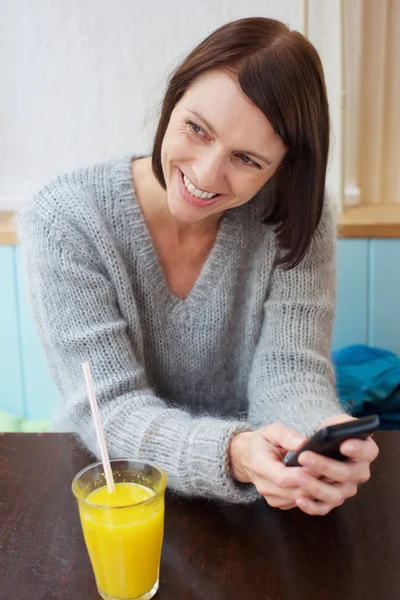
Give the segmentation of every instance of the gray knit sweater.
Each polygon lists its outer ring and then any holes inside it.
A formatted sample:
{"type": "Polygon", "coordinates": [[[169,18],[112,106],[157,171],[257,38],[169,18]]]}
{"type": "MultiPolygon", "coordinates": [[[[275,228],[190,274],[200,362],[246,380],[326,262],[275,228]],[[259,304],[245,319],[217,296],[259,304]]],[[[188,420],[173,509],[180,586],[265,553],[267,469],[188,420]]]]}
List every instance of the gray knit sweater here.
{"type": "Polygon", "coordinates": [[[265,197],[259,194],[246,205],[225,212],[216,241],[198,279],[186,300],[179,299],[168,289],[131,181],[130,156],[119,160],[76,171],[51,180],[20,213],[19,230],[29,298],[37,328],[62,399],[55,418],[55,429],[76,431],[88,448],[97,455],[97,444],[80,364],[89,359],[110,455],[135,457],[155,462],[167,470],[170,487],[191,496],[198,495],[235,502],[248,502],[258,497],[253,486],[238,484],[230,476],[228,454],[229,439],[237,432],[279,420],[308,435],[326,416],[341,412],[334,391],[334,380],[329,358],[335,291],[335,231],[333,211],[327,207],[306,259],[290,272],[273,267],[278,248],[272,228],[262,223],[261,214],[265,206],[265,197]]]}

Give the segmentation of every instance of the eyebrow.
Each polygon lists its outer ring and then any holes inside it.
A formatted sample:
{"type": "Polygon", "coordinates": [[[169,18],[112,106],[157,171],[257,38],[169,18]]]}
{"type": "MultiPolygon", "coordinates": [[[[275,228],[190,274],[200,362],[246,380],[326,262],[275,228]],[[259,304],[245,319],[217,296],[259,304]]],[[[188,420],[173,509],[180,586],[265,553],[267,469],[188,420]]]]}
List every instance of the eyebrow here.
{"type": "MultiPolygon", "coordinates": [[[[192,110],[187,110],[192,114],[202,121],[213,135],[217,137],[218,135],[215,129],[201,114],[196,111],[192,110]]],[[[245,154],[251,155],[255,157],[264,162],[270,166],[272,165],[272,161],[268,158],[256,152],[248,150],[239,150],[238,152],[245,154]]]]}

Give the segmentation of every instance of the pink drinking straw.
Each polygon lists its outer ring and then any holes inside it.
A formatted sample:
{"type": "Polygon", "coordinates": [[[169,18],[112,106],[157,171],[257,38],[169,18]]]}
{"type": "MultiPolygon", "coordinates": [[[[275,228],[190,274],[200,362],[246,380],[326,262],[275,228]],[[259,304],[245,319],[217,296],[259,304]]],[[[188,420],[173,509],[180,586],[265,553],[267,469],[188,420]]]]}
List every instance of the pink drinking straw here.
{"type": "Polygon", "coordinates": [[[85,361],[82,365],[89,401],[91,409],[96,432],[97,439],[103,465],[108,491],[111,493],[115,491],[115,487],[108,453],[104,436],[94,389],[93,382],[91,375],[89,363],[85,361]]]}

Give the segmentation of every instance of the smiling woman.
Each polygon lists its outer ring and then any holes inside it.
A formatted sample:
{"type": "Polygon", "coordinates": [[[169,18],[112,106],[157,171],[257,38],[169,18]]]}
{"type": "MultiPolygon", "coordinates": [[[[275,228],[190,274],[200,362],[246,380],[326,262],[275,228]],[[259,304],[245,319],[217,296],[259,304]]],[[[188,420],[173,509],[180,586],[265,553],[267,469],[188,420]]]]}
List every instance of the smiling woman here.
{"type": "Polygon", "coordinates": [[[274,174],[286,152],[283,142],[261,110],[244,95],[237,81],[232,75],[219,71],[211,71],[199,77],[173,109],[163,139],[161,153],[162,172],[168,192],[167,199],[170,213],[180,221],[189,222],[206,221],[211,224],[219,221],[222,211],[247,203],[274,174]],[[261,157],[266,148],[271,158],[261,157]],[[187,203],[197,208],[202,210],[191,210],[187,203]],[[247,149],[250,140],[252,147],[247,149]],[[182,189],[182,182],[187,190],[182,189]]]}
{"type": "MultiPolygon", "coordinates": [[[[222,71],[211,71],[200,76],[192,85],[173,109],[163,139],[161,153],[161,164],[166,194],[164,221],[169,218],[181,224],[180,229],[202,230],[217,231],[220,219],[224,211],[247,203],[274,174],[286,153],[286,149],[281,139],[260,109],[245,96],[233,76],[222,71]],[[263,156],[267,150],[270,158],[263,156]]],[[[153,200],[138,197],[141,203],[149,205],[153,200]]],[[[165,191],[160,187],[159,194],[165,191]]]]}
{"type": "Polygon", "coordinates": [[[308,514],[325,514],[357,491],[357,483],[369,478],[369,465],[378,452],[372,439],[342,449],[352,460],[345,464],[322,457],[306,466],[289,468],[282,462],[287,451],[293,451],[319,426],[345,420],[336,397],[329,355],[335,296],[335,213],[323,197],[329,142],[329,115],[322,67],[317,53],[307,39],[273,19],[251,18],[225,24],[194,49],[173,74],[167,87],[151,156],[130,156],[54,178],[27,205],[20,216],[20,237],[32,306],[38,330],[63,400],[54,419],[54,428],[75,431],[95,454],[98,449],[80,364],[90,360],[110,455],[149,460],[166,469],[171,487],[181,493],[246,503],[262,495],[271,505],[284,509],[298,506],[308,514]]]}

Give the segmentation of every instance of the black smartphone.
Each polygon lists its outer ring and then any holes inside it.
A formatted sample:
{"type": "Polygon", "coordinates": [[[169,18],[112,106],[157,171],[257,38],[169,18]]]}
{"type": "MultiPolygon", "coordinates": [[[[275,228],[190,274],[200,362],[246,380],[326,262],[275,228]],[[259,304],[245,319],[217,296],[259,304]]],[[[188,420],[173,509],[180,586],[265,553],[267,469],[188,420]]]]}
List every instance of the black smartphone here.
{"type": "Polygon", "coordinates": [[[285,456],[284,463],[288,466],[299,466],[298,459],[301,453],[307,450],[341,461],[347,460],[347,457],[341,454],[340,447],[343,442],[349,439],[366,439],[380,426],[380,420],[378,415],[373,415],[367,417],[323,428],[314,435],[295,453],[290,452],[285,456]]]}

